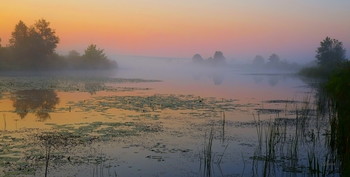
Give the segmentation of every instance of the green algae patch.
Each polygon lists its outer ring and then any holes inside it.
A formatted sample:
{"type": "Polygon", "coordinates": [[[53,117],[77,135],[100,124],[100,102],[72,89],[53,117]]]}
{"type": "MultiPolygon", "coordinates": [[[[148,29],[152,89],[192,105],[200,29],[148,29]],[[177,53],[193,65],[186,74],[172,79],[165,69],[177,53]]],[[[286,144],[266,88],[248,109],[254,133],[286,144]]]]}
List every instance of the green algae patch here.
{"type": "Polygon", "coordinates": [[[84,112],[96,111],[97,112],[104,112],[110,109],[118,109],[138,112],[139,113],[143,113],[144,117],[154,119],[159,119],[159,112],[166,110],[179,111],[183,111],[194,110],[207,113],[227,111],[231,111],[235,109],[234,100],[230,99],[218,99],[210,97],[208,98],[204,98],[192,95],[171,95],[155,94],[157,95],[145,96],[105,96],[95,97],[91,99],[68,104],[73,108],[79,109],[84,112]]]}
{"type": "Polygon", "coordinates": [[[0,77],[0,92],[9,92],[25,90],[51,90],[67,92],[78,91],[83,92],[87,92],[93,94],[99,91],[123,91],[144,90],[148,90],[151,88],[118,87],[116,84],[129,83],[159,82],[162,82],[159,80],[153,80],[126,78],[117,78],[95,77],[50,77],[38,76],[26,77],[0,77]]]}

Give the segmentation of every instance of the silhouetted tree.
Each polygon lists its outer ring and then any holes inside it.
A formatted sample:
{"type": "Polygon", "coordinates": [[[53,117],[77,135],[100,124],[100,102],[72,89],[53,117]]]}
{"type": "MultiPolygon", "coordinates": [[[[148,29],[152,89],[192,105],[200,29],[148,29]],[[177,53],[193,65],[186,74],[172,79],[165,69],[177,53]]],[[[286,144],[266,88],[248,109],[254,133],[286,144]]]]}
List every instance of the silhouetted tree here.
{"type": "Polygon", "coordinates": [[[11,48],[15,57],[13,62],[19,64],[22,69],[47,69],[52,62],[50,59],[55,59],[55,57],[51,57],[54,55],[54,51],[59,41],[59,37],[55,35],[55,31],[49,27],[49,22],[43,19],[36,22],[33,26],[29,28],[21,21],[17,24],[9,42],[11,48]]]}
{"type": "Polygon", "coordinates": [[[61,56],[54,52],[59,42],[59,37],[56,35],[55,30],[50,27],[50,23],[43,19],[39,19],[33,26],[29,27],[23,22],[19,21],[11,35],[9,42],[9,46],[4,48],[0,46],[0,69],[4,68],[22,70],[38,70],[61,69],[67,68],[68,65],[72,69],[109,69],[117,67],[117,63],[108,59],[102,49],[98,49],[95,45],[90,45],[85,51],[84,55],[82,57],[77,51],[71,51],[68,56],[61,56]],[[4,67],[3,62],[6,66],[4,67]]]}
{"type": "Polygon", "coordinates": [[[203,63],[204,60],[200,54],[196,54],[192,57],[192,61],[195,63],[203,63]]]}
{"type": "Polygon", "coordinates": [[[15,26],[14,33],[13,31],[10,39],[9,41],[10,45],[16,49],[17,49],[28,46],[27,45],[28,37],[28,33],[29,29],[28,28],[24,23],[25,22],[19,21],[19,23],[15,26]]]}
{"type": "Polygon", "coordinates": [[[1,37],[0,40],[0,69],[4,68],[3,67],[3,49],[1,43],[1,37]]]}
{"type": "Polygon", "coordinates": [[[320,42],[320,47],[317,48],[316,52],[316,56],[319,66],[324,69],[322,70],[330,71],[334,69],[341,63],[345,61],[346,61],[345,54],[345,50],[343,47],[343,43],[335,39],[331,39],[330,37],[326,37],[323,41],[320,42]]]}
{"type": "Polygon", "coordinates": [[[265,64],[265,60],[264,57],[260,56],[262,55],[258,55],[254,58],[253,63],[255,65],[260,65],[260,66],[265,64]]]}
{"type": "Polygon", "coordinates": [[[22,68],[29,63],[27,58],[28,58],[27,54],[29,51],[29,47],[28,49],[29,43],[29,30],[27,26],[21,21],[19,21],[19,22],[15,27],[14,31],[12,32],[11,37],[9,41],[9,45],[12,50],[13,56],[14,56],[13,61],[13,63],[18,64],[17,66],[21,68],[22,68]]]}
{"type": "Polygon", "coordinates": [[[268,58],[270,59],[268,59],[270,64],[278,64],[280,62],[280,58],[277,54],[273,54],[268,58]]]}
{"type": "Polygon", "coordinates": [[[215,65],[221,64],[225,64],[226,63],[226,59],[221,51],[216,51],[214,55],[213,60],[215,65]]]}
{"type": "Polygon", "coordinates": [[[117,63],[114,61],[110,61],[107,57],[102,49],[97,48],[97,46],[93,44],[90,44],[85,51],[83,56],[82,57],[82,65],[84,69],[108,69],[115,68],[117,67],[117,63]]]}
{"type": "Polygon", "coordinates": [[[50,23],[43,19],[39,19],[34,25],[34,30],[38,35],[40,41],[37,43],[42,45],[43,54],[48,55],[49,55],[53,54],[56,47],[59,42],[59,39],[57,35],[56,37],[55,31],[51,28],[49,27],[50,23]]]}
{"type": "Polygon", "coordinates": [[[72,69],[76,69],[83,66],[81,66],[82,61],[82,57],[81,57],[80,53],[75,50],[71,50],[70,52],[69,50],[68,56],[67,54],[66,60],[71,70],[72,69]]]}
{"type": "Polygon", "coordinates": [[[75,50],[71,50],[70,52],[69,50],[68,57],[71,58],[79,58],[81,56],[80,53],[75,50]]]}
{"type": "Polygon", "coordinates": [[[2,47],[1,42],[1,38],[0,40],[0,70],[6,70],[10,68],[11,66],[11,53],[8,47],[2,47]]]}

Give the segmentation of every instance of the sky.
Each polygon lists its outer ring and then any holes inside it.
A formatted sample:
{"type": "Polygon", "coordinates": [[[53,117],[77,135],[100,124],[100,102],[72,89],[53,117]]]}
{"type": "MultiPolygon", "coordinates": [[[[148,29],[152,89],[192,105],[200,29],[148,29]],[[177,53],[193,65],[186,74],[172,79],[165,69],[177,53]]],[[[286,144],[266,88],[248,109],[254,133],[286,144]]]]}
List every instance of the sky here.
{"type": "Polygon", "coordinates": [[[262,55],[266,58],[273,53],[277,53],[281,58],[293,61],[310,61],[314,59],[315,51],[321,41],[327,36],[338,39],[342,42],[350,55],[350,0],[290,0],[286,1],[276,0],[73,0],[0,0],[0,35],[2,45],[6,45],[16,24],[21,20],[29,26],[39,19],[43,18],[50,22],[52,27],[60,38],[60,42],[57,49],[58,53],[66,53],[70,50],[74,49],[81,52],[90,44],[95,44],[99,47],[105,49],[106,53],[112,55],[118,54],[124,55],[174,57],[183,58],[191,58],[194,54],[199,53],[205,58],[212,56],[216,50],[221,50],[228,59],[237,59],[252,60],[257,54],[262,55]]]}

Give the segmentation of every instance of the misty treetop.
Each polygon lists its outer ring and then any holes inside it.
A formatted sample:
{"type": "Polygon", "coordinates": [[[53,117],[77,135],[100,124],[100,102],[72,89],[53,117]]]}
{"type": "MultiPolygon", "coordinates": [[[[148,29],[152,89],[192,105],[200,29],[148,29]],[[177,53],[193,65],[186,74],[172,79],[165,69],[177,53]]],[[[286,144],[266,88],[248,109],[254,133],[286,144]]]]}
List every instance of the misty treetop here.
{"type": "Polygon", "coordinates": [[[40,19],[31,26],[27,26],[23,21],[19,21],[11,35],[8,46],[4,47],[0,46],[0,70],[46,70],[77,69],[111,69],[117,67],[117,63],[108,59],[102,49],[98,49],[96,45],[89,45],[82,56],[77,52],[75,54],[71,53],[67,56],[61,56],[57,54],[55,50],[60,40],[56,34],[55,30],[50,27],[50,23],[44,19],[40,19]]]}
{"type": "Polygon", "coordinates": [[[311,77],[328,77],[332,75],[333,73],[343,69],[344,67],[349,65],[349,62],[346,57],[346,51],[342,43],[336,39],[333,39],[329,37],[326,37],[325,39],[320,42],[320,46],[317,48],[315,57],[316,59],[317,66],[310,67],[304,68],[300,71],[300,74],[311,77]]]}
{"type": "Polygon", "coordinates": [[[83,55],[80,55],[77,51],[73,50],[69,52],[68,56],[66,57],[71,63],[71,67],[74,69],[110,69],[117,68],[117,63],[114,61],[109,60],[102,49],[97,48],[97,46],[93,44],[92,44],[88,46],[83,55]]]}
{"type": "Polygon", "coordinates": [[[266,61],[263,56],[259,55],[258,55],[253,59],[252,64],[253,67],[256,68],[264,69],[269,70],[298,70],[300,66],[296,63],[291,63],[286,60],[282,60],[279,55],[278,55],[274,53],[270,55],[266,61]]]}
{"type": "Polygon", "coordinates": [[[195,54],[192,58],[193,63],[201,65],[210,66],[224,66],[226,63],[226,59],[222,52],[220,51],[216,51],[213,57],[210,57],[207,59],[206,60],[202,58],[203,57],[199,54],[195,54]]]}
{"type": "Polygon", "coordinates": [[[326,37],[323,41],[320,42],[320,47],[317,48],[316,52],[316,56],[315,56],[320,67],[321,67],[326,70],[333,70],[346,60],[345,53],[346,52],[343,46],[342,42],[341,42],[336,39],[331,39],[330,37],[326,37]]]}

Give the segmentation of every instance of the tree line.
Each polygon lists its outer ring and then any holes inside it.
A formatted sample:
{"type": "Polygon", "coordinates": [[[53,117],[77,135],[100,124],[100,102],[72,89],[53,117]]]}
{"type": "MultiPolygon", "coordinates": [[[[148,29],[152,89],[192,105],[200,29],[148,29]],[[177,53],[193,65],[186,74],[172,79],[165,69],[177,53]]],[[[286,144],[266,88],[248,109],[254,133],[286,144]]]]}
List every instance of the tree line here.
{"type": "Polygon", "coordinates": [[[270,69],[289,70],[297,70],[301,67],[296,63],[295,62],[291,63],[286,60],[282,60],[278,54],[273,53],[265,60],[264,56],[258,55],[253,59],[252,64],[253,66],[257,68],[270,69]]]}
{"type": "Polygon", "coordinates": [[[328,110],[331,127],[328,143],[332,153],[339,159],[340,165],[339,171],[341,176],[350,176],[350,108],[350,62],[346,57],[346,51],[341,41],[327,37],[320,42],[320,46],[316,50],[316,65],[311,67],[303,68],[300,72],[303,76],[317,78],[321,79],[321,84],[318,86],[317,91],[318,98],[317,103],[321,110],[328,110]]]}
{"type": "Polygon", "coordinates": [[[316,59],[315,63],[317,63],[317,65],[315,66],[303,68],[300,72],[302,75],[310,77],[322,77],[326,78],[338,71],[349,65],[349,61],[346,57],[346,51],[344,47],[342,42],[336,39],[333,39],[329,37],[326,37],[325,39],[320,42],[320,46],[317,48],[315,57],[316,59]]]}
{"type": "Polygon", "coordinates": [[[209,57],[208,59],[203,59],[203,57],[199,54],[195,54],[192,58],[193,63],[201,65],[212,66],[224,66],[226,63],[226,58],[221,51],[216,51],[213,57],[209,57]]]}
{"type": "Polygon", "coordinates": [[[60,40],[55,31],[55,30],[50,27],[50,23],[44,19],[40,19],[31,26],[27,26],[23,21],[19,21],[16,25],[12,33],[7,46],[1,46],[1,38],[0,41],[0,70],[51,70],[74,69],[81,69],[85,70],[90,69],[112,69],[117,67],[117,63],[115,61],[109,60],[102,49],[97,48],[97,46],[93,44],[88,46],[82,55],[73,50],[67,56],[60,55],[55,51],[60,40]]]}

